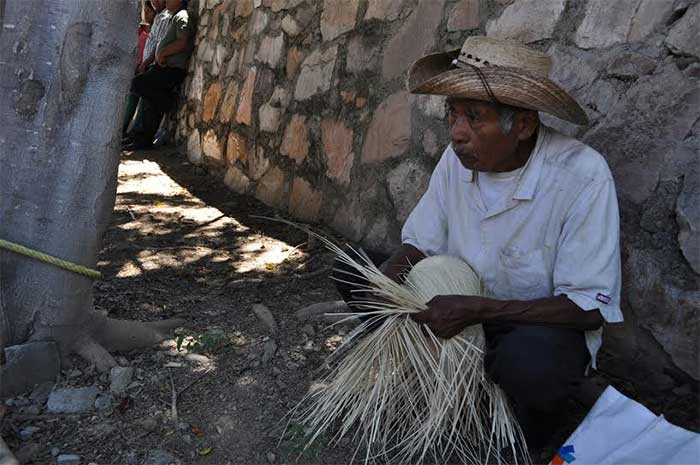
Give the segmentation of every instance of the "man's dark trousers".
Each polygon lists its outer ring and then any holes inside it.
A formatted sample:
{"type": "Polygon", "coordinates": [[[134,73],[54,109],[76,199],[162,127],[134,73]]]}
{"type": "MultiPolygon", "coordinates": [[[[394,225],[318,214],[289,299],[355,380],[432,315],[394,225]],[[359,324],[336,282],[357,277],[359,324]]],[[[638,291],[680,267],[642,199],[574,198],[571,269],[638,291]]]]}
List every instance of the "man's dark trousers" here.
{"type": "MultiPolygon", "coordinates": [[[[590,358],[583,331],[538,325],[531,325],[511,323],[488,323],[483,325],[486,342],[484,369],[492,381],[499,385],[508,396],[514,413],[522,429],[529,447],[538,448],[546,446],[565,418],[568,399],[578,388],[590,358]]],[[[353,271],[347,266],[336,259],[333,273],[338,291],[353,310],[362,311],[351,303],[361,297],[356,291],[359,285],[368,282],[346,274],[353,271]]],[[[388,255],[367,253],[371,260],[378,265],[387,259],[388,255]]]]}
{"type": "Polygon", "coordinates": [[[172,109],[174,102],[174,88],[182,82],[186,75],[186,70],[178,68],[164,67],[154,64],[143,73],[133,78],[130,91],[142,98],[142,126],[134,136],[135,141],[148,145],[152,143],[163,115],[172,109]]]}

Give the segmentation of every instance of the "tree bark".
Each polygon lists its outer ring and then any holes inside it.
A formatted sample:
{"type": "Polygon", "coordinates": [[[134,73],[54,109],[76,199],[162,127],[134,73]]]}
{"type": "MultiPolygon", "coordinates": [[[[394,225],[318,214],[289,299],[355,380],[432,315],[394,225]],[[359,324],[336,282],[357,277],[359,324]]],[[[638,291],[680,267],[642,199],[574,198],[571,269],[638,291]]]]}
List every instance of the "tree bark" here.
{"type": "MultiPolygon", "coordinates": [[[[95,268],[102,238],[114,206],[119,158],[120,129],[126,95],[134,68],[138,21],[137,10],[131,0],[0,0],[0,237],[91,268],[95,268]]],[[[124,350],[153,344],[181,321],[160,322],[148,325],[112,320],[93,310],[93,283],[89,278],[25,257],[0,250],[0,347],[44,340],[56,341],[62,356],[78,352],[105,371],[116,363],[107,350],[124,350]]]]}

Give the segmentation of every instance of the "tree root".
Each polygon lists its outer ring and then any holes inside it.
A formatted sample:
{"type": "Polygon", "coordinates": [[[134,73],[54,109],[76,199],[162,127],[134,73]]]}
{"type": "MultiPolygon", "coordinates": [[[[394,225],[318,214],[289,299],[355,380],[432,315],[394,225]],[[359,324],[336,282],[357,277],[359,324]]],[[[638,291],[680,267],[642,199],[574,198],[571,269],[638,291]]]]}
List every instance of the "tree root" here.
{"type": "Polygon", "coordinates": [[[76,330],[52,334],[59,344],[61,353],[64,357],[71,353],[76,353],[94,365],[101,372],[108,372],[117,364],[110,352],[119,351],[128,351],[150,347],[170,337],[170,331],[184,323],[183,319],[174,319],[151,322],[145,322],[111,319],[98,312],[92,312],[80,332],[76,330]]]}
{"type": "Polygon", "coordinates": [[[347,304],[342,300],[335,301],[331,301],[312,304],[296,311],[294,315],[298,320],[303,321],[322,317],[324,314],[331,313],[347,313],[351,311],[347,304]]]}
{"type": "Polygon", "coordinates": [[[171,414],[173,422],[177,425],[178,419],[177,399],[178,395],[177,390],[176,390],[171,370],[169,368],[168,372],[170,380],[171,390],[171,414]]]}
{"type": "MultiPolygon", "coordinates": [[[[98,312],[90,312],[89,316],[78,325],[67,327],[55,327],[47,326],[32,336],[41,341],[55,341],[57,349],[51,352],[45,350],[38,353],[45,358],[34,360],[21,360],[16,363],[9,363],[0,366],[0,395],[6,396],[18,394],[28,390],[38,383],[47,381],[48,354],[60,353],[62,360],[70,353],[76,353],[94,365],[101,372],[108,372],[117,364],[110,351],[126,351],[150,347],[170,337],[169,331],[185,323],[183,319],[175,319],[152,322],[143,322],[111,319],[98,312]],[[35,366],[43,366],[44,370],[36,370],[35,366]],[[14,382],[7,382],[8,377],[14,382]]],[[[61,363],[55,359],[56,370],[48,379],[54,379],[59,373],[61,363]]]]}
{"type": "Polygon", "coordinates": [[[136,349],[150,347],[168,338],[171,330],[185,323],[183,319],[173,319],[154,322],[142,322],[107,318],[100,315],[96,325],[89,336],[75,347],[75,352],[94,364],[99,371],[106,372],[118,364],[109,352],[116,351],[128,351],[136,349]]]}
{"type": "Polygon", "coordinates": [[[103,323],[93,334],[94,339],[109,351],[127,351],[140,348],[150,347],[166,339],[170,336],[170,331],[184,324],[186,320],[180,319],[172,319],[153,322],[141,322],[106,318],[103,323]]]}
{"type": "Polygon", "coordinates": [[[111,368],[117,365],[116,361],[108,351],[101,345],[90,338],[85,338],[87,339],[76,346],[76,353],[91,363],[94,364],[98,371],[103,372],[107,372],[111,370],[111,368]]]}

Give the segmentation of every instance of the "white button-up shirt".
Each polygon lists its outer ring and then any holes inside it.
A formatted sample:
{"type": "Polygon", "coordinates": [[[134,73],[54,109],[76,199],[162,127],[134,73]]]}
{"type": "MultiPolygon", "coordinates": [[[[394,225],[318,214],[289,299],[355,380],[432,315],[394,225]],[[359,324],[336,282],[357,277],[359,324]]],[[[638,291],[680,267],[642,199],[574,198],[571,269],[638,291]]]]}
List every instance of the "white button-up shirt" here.
{"type": "MultiPolygon", "coordinates": [[[[578,141],[541,125],[532,154],[515,182],[513,197],[486,211],[474,173],[463,167],[450,145],[444,152],[433,173],[427,190],[407,220],[402,232],[402,242],[411,244],[429,256],[445,254],[460,257],[470,265],[480,277],[488,297],[505,300],[529,300],[565,294],[584,311],[598,309],[607,322],[623,322],[620,305],[621,271],[619,244],[619,215],[614,182],[606,162],[598,152],[578,141]]],[[[586,332],[586,341],[594,368],[603,328],[586,332]]]]}
{"type": "Polygon", "coordinates": [[[155,52],[157,44],[166,34],[172,14],[167,8],[165,8],[155,16],[146,42],[144,47],[143,60],[147,59],[151,54],[155,52]]]}

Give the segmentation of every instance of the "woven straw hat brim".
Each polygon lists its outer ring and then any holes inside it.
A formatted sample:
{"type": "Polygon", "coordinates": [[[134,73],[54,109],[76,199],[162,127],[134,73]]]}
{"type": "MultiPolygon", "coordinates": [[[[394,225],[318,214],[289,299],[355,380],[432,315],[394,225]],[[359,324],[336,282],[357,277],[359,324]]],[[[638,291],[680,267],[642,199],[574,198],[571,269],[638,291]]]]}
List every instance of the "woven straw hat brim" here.
{"type": "MultiPolygon", "coordinates": [[[[554,82],[546,78],[533,75],[524,70],[497,66],[487,66],[479,68],[499,102],[517,107],[546,112],[564,120],[580,125],[588,124],[587,114],[570,95],[554,82]]],[[[441,95],[466,98],[487,101],[491,101],[480,78],[475,70],[462,68],[450,69],[452,61],[458,54],[459,50],[428,55],[416,61],[409,71],[407,82],[408,89],[411,93],[441,95]]]]}

